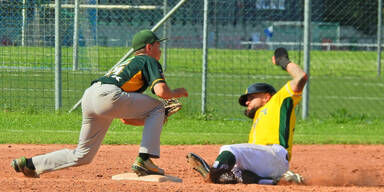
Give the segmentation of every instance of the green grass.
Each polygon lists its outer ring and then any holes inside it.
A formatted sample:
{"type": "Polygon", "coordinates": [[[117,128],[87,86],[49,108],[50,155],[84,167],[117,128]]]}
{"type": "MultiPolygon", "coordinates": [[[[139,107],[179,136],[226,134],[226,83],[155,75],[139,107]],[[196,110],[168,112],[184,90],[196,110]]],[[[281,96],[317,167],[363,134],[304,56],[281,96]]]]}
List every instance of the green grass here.
{"type": "MultiPolygon", "coordinates": [[[[338,110],[345,110],[349,113],[356,115],[364,114],[370,116],[379,117],[384,115],[384,96],[382,89],[384,83],[384,79],[361,77],[349,77],[351,78],[321,76],[310,79],[310,84],[309,107],[310,115],[326,117],[338,110]]],[[[27,72],[0,72],[2,89],[0,89],[0,108],[11,110],[15,109],[32,110],[40,111],[45,110],[54,110],[55,103],[54,80],[53,74],[47,72],[24,74],[27,72]]],[[[240,94],[244,93],[245,88],[251,83],[265,81],[277,87],[281,87],[290,78],[287,76],[268,76],[266,79],[261,76],[246,76],[243,78],[238,77],[230,79],[223,78],[219,75],[210,75],[207,88],[207,111],[219,118],[239,118],[243,109],[238,105],[237,100],[240,94]]],[[[192,114],[200,112],[201,106],[201,91],[200,74],[189,75],[166,73],[166,77],[169,84],[172,88],[181,87],[185,87],[189,93],[189,97],[181,99],[184,105],[184,110],[192,114]]],[[[63,106],[63,110],[69,110],[81,97],[84,90],[89,86],[91,79],[97,78],[100,74],[92,74],[88,73],[80,74],[73,73],[63,77],[64,82],[62,88],[63,106]]],[[[302,112],[298,111],[299,116],[302,112]]]]}
{"type": "MultiPolygon", "coordinates": [[[[50,144],[58,143],[67,144],[76,144],[78,140],[79,132],[81,124],[81,116],[79,112],[69,113],[47,113],[25,112],[6,112],[2,111],[0,114],[0,143],[17,143],[50,144]]],[[[348,115],[343,112],[339,112],[333,116],[325,119],[317,118],[304,121],[298,121],[296,125],[294,143],[305,144],[384,144],[384,119],[368,118],[364,116],[352,116],[348,115]]],[[[251,121],[244,117],[237,120],[206,120],[207,116],[190,116],[180,112],[173,116],[164,127],[161,137],[161,143],[174,145],[195,144],[230,144],[247,142],[251,124],[251,121]]],[[[124,125],[118,120],[114,120],[104,140],[104,144],[139,144],[141,140],[142,127],[137,127],[124,125]]]]}

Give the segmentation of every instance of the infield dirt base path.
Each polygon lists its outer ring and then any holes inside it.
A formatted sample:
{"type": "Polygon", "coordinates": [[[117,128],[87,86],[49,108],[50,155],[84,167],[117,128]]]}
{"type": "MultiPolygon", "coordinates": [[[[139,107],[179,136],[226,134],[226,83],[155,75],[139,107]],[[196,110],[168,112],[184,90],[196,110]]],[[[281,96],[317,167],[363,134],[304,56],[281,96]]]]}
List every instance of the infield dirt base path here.
{"type": "Polygon", "coordinates": [[[166,174],[182,178],[182,183],[165,182],[161,183],[133,181],[117,181],[110,179],[113,175],[130,172],[130,167],[138,152],[139,145],[102,145],[97,155],[92,163],[88,165],[66,169],[44,174],[38,179],[24,177],[21,173],[16,173],[10,166],[11,160],[22,156],[28,157],[64,148],[74,148],[76,145],[35,145],[1,144],[0,149],[0,191],[122,191],[249,191],[266,191],[270,192],[283,191],[384,191],[384,145],[295,145],[293,149],[293,156],[290,169],[303,175],[308,185],[302,186],[291,184],[272,186],[249,184],[234,184],[224,185],[203,183],[202,178],[187,166],[185,157],[188,152],[194,152],[205,158],[209,164],[215,161],[220,145],[195,145],[161,146],[161,158],[153,160],[156,164],[165,169],[166,174]]]}

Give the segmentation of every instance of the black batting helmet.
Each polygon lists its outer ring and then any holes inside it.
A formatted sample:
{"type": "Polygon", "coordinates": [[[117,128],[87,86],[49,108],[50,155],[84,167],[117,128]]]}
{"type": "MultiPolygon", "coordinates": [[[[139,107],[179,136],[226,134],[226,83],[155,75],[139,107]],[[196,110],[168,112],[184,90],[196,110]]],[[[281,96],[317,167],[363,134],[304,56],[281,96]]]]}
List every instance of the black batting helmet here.
{"type": "Polygon", "coordinates": [[[276,92],[275,88],[271,85],[266,83],[257,83],[250,85],[246,90],[245,94],[241,95],[239,98],[239,104],[243,106],[246,106],[245,103],[247,100],[247,96],[250,94],[257,93],[261,93],[261,92],[265,93],[269,93],[272,95],[274,95],[276,92]]]}

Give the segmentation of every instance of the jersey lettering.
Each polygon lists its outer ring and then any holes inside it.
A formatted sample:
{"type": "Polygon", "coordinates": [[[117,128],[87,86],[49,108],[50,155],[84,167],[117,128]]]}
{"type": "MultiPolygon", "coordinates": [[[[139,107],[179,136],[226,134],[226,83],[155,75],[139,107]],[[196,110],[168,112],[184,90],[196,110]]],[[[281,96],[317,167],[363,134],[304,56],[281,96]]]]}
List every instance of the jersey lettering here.
{"type": "Polygon", "coordinates": [[[112,69],[113,70],[109,72],[106,76],[109,76],[115,79],[119,82],[119,81],[123,78],[119,76],[123,71],[125,67],[129,64],[131,60],[128,60],[128,61],[119,65],[112,69]]]}
{"type": "Polygon", "coordinates": [[[114,75],[110,76],[115,79],[117,79],[115,80],[119,82],[122,78],[116,75],[114,75]]]}
{"type": "Polygon", "coordinates": [[[264,109],[260,111],[265,115],[267,115],[267,108],[264,109]]]}

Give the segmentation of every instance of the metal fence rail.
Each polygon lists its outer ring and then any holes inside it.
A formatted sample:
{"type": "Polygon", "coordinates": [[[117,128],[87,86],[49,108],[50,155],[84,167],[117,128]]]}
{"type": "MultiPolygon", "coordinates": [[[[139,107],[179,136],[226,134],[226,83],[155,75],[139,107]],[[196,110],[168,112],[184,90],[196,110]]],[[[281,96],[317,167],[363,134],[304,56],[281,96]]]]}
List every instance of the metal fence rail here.
{"type": "MultiPolygon", "coordinates": [[[[284,0],[188,0],[172,14],[164,25],[158,26],[156,33],[169,39],[163,46],[163,57],[161,62],[166,70],[166,78],[171,87],[185,86],[190,93],[190,97],[182,100],[185,106],[182,113],[198,114],[202,113],[215,114],[218,118],[237,119],[242,118],[242,109],[237,102],[237,98],[249,84],[260,81],[267,82],[278,88],[290,79],[288,75],[270,64],[270,59],[276,47],[286,47],[289,51],[291,59],[304,67],[306,58],[310,56],[310,88],[306,105],[298,110],[308,109],[309,116],[334,116],[341,115],[382,117],[384,104],[383,79],[381,71],[381,62],[382,14],[382,0],[372,1],[345,0],[339,1],[310,0],[306,8],[304,1],[284,0]],[[310,18],[310,38],[305,32],[306,24],[303,19],[310,18]],[[305,37],[310,42],[309,53],[305,51],[305,37]]],[[[152,29],[180,0],[61,0],[59,21],[55,24],[55,0],[14,0],[0,2],[0,108],[10,110],[53,110],[57,109],[70,110],[79,99],[92,80],[104,74],[115,64],[125,57],[130,48],[132,35],[142,29],[152,29]],[[55,42],[55,29],[59,29],[60,43],[55,42]],[[60,59],[54,57],[60,44],[60,59]],[[55,69],[58,61],[62,67],[55,69]],[[55,78],[62,77],[55,83],[55,78]]]]}

